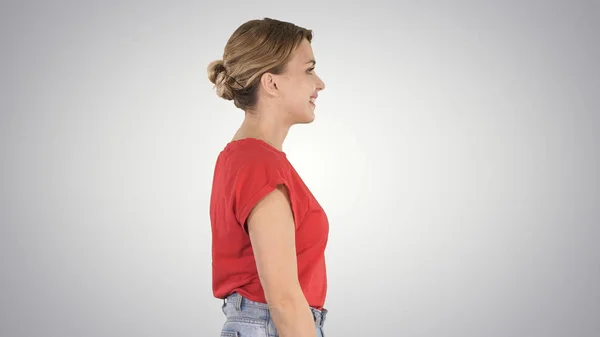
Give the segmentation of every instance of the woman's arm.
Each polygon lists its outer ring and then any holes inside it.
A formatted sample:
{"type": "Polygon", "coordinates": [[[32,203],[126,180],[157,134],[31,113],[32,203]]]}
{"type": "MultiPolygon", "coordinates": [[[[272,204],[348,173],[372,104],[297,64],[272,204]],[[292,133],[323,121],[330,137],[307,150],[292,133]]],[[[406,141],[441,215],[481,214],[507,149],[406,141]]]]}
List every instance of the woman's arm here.
{"type": "Polygon", "coordinates": [[[281,185],[257,204],[251,212],[247,221],[249,234],[255,258],[260,279],[274,324],[280,336],[285,337],[316,337],[316,329],[309,305],[299,284],[297,266],[295,242],[295,224],[290,202],[285,187],[281,185]]]}

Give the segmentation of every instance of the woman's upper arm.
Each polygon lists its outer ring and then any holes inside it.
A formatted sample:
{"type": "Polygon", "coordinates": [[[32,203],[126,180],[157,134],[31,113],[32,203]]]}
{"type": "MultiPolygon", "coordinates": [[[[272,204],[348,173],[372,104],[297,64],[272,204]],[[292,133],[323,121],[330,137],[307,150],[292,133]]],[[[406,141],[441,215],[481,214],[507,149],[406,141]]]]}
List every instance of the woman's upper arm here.
{"type": "Polygon", "coordinates": [[[247,220],[248,230],[260,280],[268,302],[286,301],[291,296],[295,296],[300,288],[298,279],[295,240],[295,230],[294,217],[286,188],[281,184],[275,189],[258,202],[250,213],[247,220]]]}

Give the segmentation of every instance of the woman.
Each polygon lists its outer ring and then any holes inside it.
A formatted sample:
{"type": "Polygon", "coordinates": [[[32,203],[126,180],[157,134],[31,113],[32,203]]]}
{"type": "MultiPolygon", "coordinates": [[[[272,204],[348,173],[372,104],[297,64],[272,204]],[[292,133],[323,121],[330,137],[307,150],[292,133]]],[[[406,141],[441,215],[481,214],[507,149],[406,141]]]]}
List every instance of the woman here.
{"type": "Polygon", "coordinates": [[[322,327],[327,311],[323,308],[327,287],[324,253],[327,242],[329,227],[326,214],[286,157],[282,145],[291,125],[312,122],[318,93],[326,86],[315,73],[315,60],[311,46],[312,31],[287,22],[267,18],[245,22],[230,37],[225,47],[222,60],[213,61],[208,67],[208,75],[220,97],[234,102],[235,106],[245,112],[245,119],[233,138],[220,153],[216,161],[210,207],[212,235],[213,295],[224,300],[222,310],[227,317],[220,336],[266,336],[307,337],[324,336],[322,327]]]}

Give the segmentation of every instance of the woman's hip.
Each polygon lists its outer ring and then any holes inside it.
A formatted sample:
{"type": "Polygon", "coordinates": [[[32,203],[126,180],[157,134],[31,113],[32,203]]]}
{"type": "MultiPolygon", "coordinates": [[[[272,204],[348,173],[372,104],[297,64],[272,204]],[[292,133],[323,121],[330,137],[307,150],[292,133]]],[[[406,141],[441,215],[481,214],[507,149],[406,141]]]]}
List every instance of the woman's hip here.
{"type": "MultiPolygon", "coordinates": [[[[226,317],[221,333],[221,337],[251,337],[258,336],[263,337],[267,336],[272,337],[277,337],[278,335],[276,328],[271,318],[269,309],[267,304],[258,302],[252,301],[237,293],[233,293],[223,300],[222,310],[226,317]]],[[[327,309],[320,310],[310,307],[312,313],[317,333],[317,337],[325,337],[323,331],[323,326],[327,313],[327,309]]]]}

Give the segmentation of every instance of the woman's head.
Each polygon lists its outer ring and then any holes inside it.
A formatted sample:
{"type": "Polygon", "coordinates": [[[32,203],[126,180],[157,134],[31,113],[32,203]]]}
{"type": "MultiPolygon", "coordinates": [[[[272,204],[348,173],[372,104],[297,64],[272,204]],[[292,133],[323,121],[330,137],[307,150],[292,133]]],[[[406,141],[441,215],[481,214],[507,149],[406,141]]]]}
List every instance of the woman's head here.
{"type": "Polygon", "coordinates": [[[267,107],[272,110],[277,110],[290,124],[311,122],[314,118],[314,100],[319,91],[324,89],[324,84],[314,71],[314,57],[311,46],[312,38],[312,31],[290,23],[266,18],[261,20],[251,20],[241,25],[228,40],[224,50],[223,59],[211,62],[208,67],[208,77],[215,86],[220,97],[234,102],[235,106],[247,112],[256,111],[267,107]]]}

